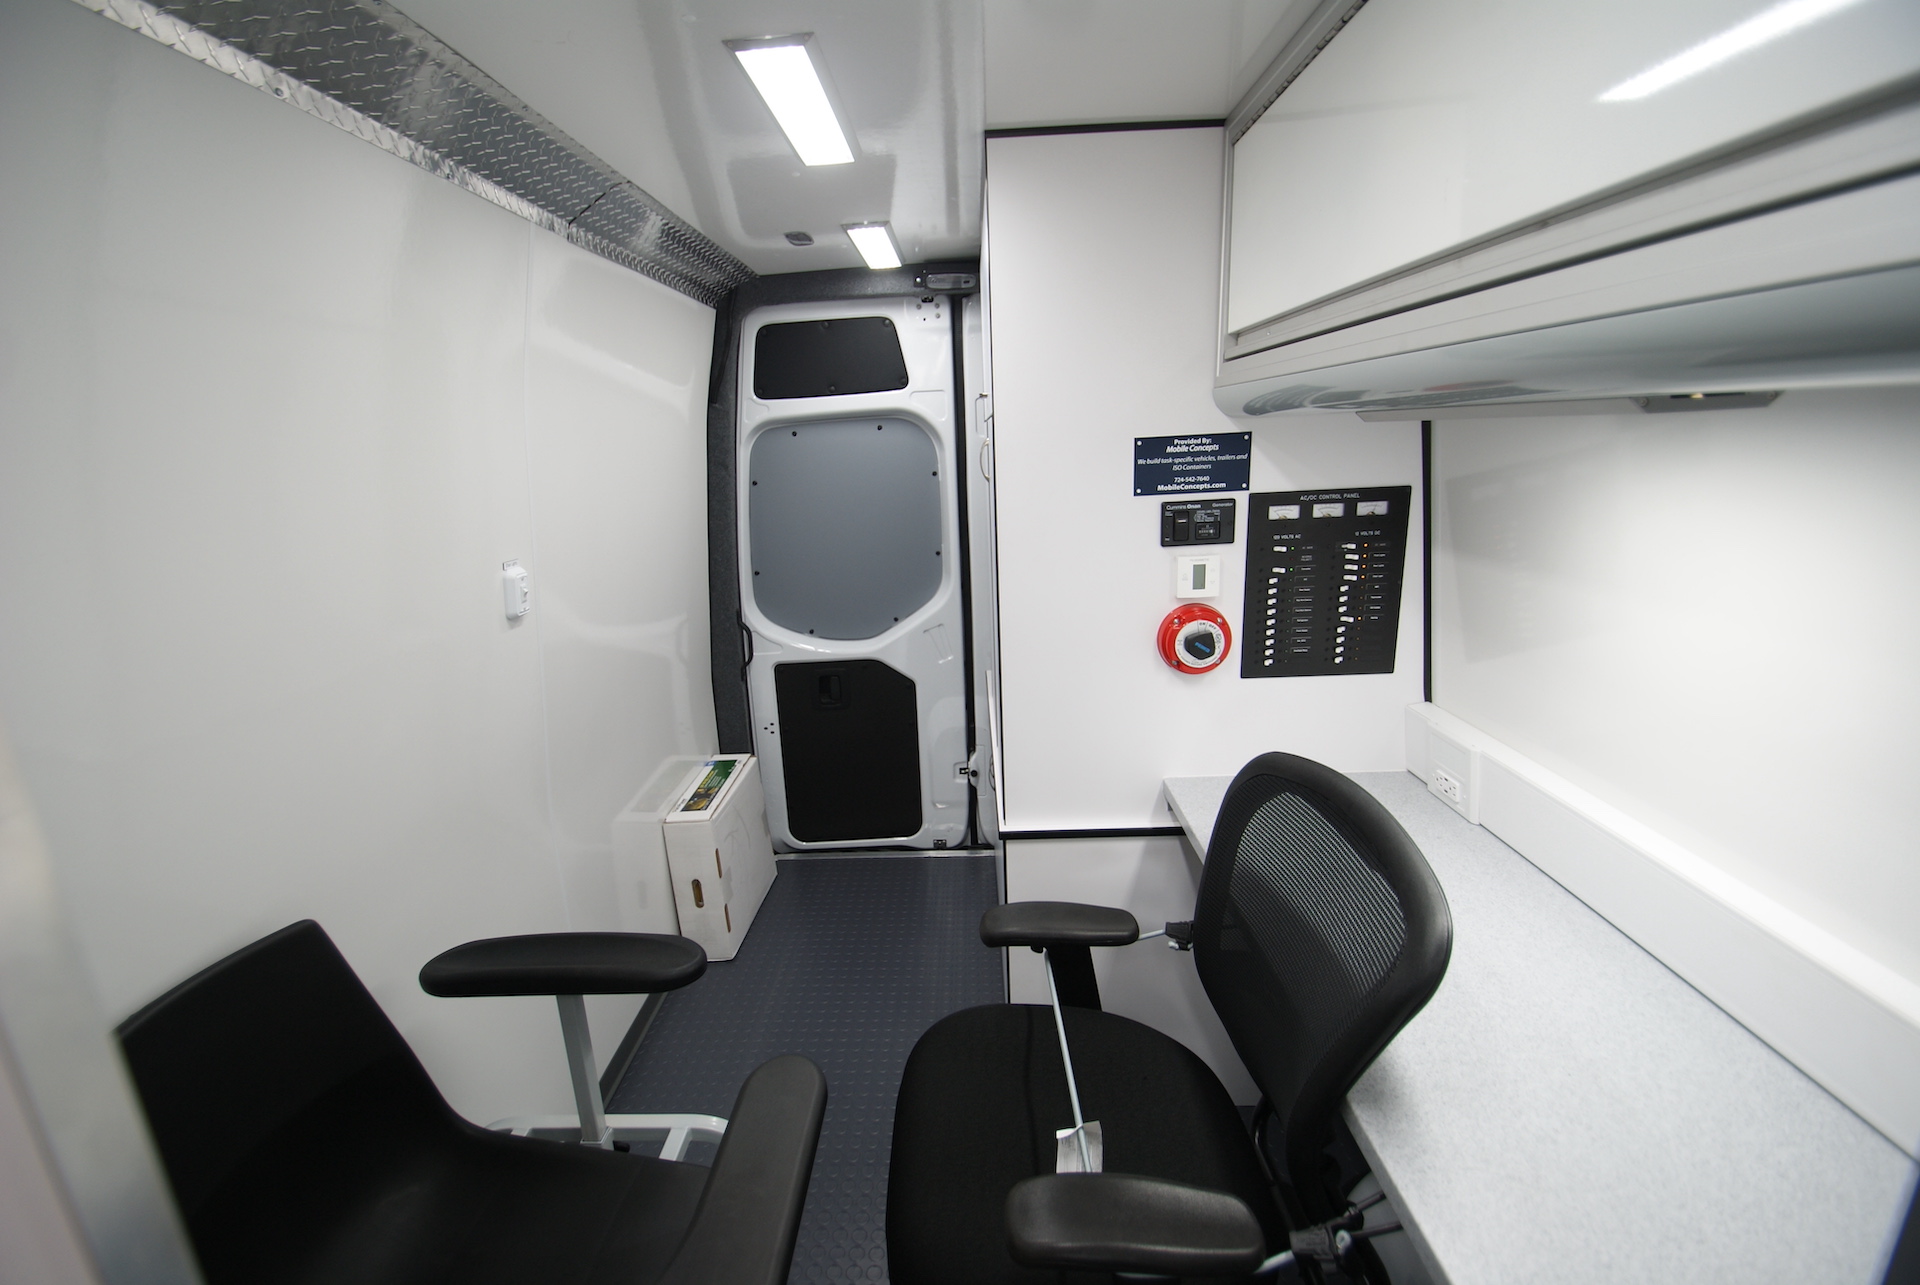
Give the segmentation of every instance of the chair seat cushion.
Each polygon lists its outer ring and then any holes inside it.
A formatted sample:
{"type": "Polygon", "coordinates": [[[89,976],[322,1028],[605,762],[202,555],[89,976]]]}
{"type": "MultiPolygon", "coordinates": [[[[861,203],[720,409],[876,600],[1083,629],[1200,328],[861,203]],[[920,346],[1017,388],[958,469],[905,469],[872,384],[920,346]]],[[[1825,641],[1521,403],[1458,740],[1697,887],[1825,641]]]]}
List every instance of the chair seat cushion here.
{"type": "MultiPolygon", "coordinates": [[[[931,1027],[915,1046],[905,1068],[896,1111],[887,1206],[889,1276],[894,1285],[990,1285],[1004,1281],[1033,1285],[1065,1279],[1057,1273],[1020,1267],[1009,1257],[1003,1211],[1008,1192],[1020,1179],[1055,1171],[1056,1131],[1073,1125],[1052,1010],[1044,1006],[994,1005],[957,1012],[931,1027]]],[[[1260,1221],[1269,1246],[1285,1245],[1285,1227],[1236,1106],[1211,1070],[1183,1045],[1136,1021],[1097,1010],[1065,1008],[1064,1017],[1085,1118],[1101,1122],[1106,1172],[1143,1175],[1231,1193],[1244,1201],[1260,1221]]]]}
{"type": "Polygon", "coordinates": [[[692,1220],[709,1175],[703,1166],[489,1132],[455,1119],[436,1101],[418,1112],[388,1109],[399,1095],[375,1083],[378,1067],[282,1130],[186,1215],[209,1285],[313,1285],[349,1281],[371,1285],[640,1285],[660,1279],[692,1220]]]}

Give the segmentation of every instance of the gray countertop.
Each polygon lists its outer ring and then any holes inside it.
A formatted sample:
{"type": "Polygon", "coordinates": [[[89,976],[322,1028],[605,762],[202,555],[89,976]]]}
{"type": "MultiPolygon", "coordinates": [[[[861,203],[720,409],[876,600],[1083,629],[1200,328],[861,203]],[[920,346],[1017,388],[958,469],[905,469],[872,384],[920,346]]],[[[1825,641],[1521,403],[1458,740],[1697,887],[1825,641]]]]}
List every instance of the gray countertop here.
{"type": "MultiPolygon", "coordinates": [[[[1455,927],[1448,975],[1434,998],[1385,1051],[1349,1094],[1348,1118],[1432,1271],[1454,1285],[1691,1279],[1733,1282],[1877,1282],[1914,1174],[1913,1162],[1828,1093],[1511,848],[1441,804],[1409,773],[1355,775],[1399,820],[1426,855],[1446,893],[1455,927]]],[[[1199,852],[1204,850],[1230,777],[1167,779],[1168,803],[1199,852]]]]}

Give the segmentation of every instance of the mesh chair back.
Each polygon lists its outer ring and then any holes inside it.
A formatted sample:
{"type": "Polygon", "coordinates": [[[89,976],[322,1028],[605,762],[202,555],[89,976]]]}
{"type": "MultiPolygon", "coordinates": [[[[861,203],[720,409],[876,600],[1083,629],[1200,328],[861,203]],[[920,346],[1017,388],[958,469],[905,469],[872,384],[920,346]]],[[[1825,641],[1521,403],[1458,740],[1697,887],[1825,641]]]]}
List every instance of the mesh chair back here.
{"type": "Polygon", "coordinates": [[[1322,1156],[1344,1095],[1379,1052],[1435,992],[1450,954],[1451,923],[1444,895],[1417,847],[1382,805],[1349,778],[1311,760],[1275,753],[1258,757],[1239,773],[1226,796],[1209,845],[1196,909],[1194,947],[1199,975],[1237,1050],[1271,1106],[1283,1134],[1283,1178],[1307,1218],[1317,1221],[1337,1214],[1344,1201],[1323,1173],[1322,1156]]]}

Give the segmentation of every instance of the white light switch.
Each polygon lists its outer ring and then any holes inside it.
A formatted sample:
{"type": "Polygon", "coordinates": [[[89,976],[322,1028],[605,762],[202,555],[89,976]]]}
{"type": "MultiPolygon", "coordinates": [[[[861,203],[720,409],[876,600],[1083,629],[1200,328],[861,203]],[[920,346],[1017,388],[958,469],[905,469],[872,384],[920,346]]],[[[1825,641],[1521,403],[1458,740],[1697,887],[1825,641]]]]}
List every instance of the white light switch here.
{"type": "Polygon", "coordinates": [[[505,614],[510,619],[519,619],[530,611],[530,590],[527,570],[521,566],[517,560],[510,560],[503,564],[502,578],[505,614]]]}
{"type": "Polygon", "coordinates": [[[1180,599],[1197,599],[1218,597],[1220,592],[1221,558],[1216,556],[1181,556],[1177,558],[1176,597],[1180,599]]]}

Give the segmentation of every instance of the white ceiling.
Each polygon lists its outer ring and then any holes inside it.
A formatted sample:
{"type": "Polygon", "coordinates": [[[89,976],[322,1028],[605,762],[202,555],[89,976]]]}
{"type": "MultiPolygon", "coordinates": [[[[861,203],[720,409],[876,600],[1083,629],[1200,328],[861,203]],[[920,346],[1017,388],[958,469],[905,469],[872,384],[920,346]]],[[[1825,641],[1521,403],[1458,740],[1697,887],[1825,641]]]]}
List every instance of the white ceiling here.
{"type": "Polygon", "coordinates": [[[1222,117],[1313,7],[1310,0],[702,0],[400,0],[404,11],[756,271],[774,273],[859,265],[842,224],[888,219],[908,261],[973,255],[979,248],[984,129],[994,127],[1222,117]],[[813,49],[856,145],[853,165],[810,168],[800,164],[723,40],[814,32],[813,49]],[[799,249],[785,241],[786,231],[808,231],[817,244],[799,249]]]}
{"type": "Polygon", "coordinates": [[[1314,0],[986,0],[986,126],[992,128],[1078,123],[1223,118],[1314,9],[1314,0]]]}

